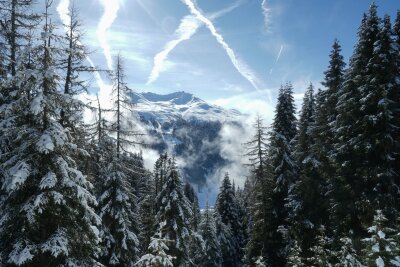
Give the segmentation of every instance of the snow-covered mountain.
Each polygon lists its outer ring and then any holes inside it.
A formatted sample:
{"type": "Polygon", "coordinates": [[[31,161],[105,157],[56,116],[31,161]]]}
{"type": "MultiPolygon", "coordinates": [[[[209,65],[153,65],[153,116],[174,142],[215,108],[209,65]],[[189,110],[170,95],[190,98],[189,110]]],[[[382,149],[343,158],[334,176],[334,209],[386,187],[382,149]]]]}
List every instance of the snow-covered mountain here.
{"type": "Polygon", "coordinates": [[[217,121],[221,122],[232,121],[236,121],[243,116],[241,113],[235,110],[227,110],[215,105],[211,105],[201,99],[196,97],[192,94],[181,91],[165,95],[161,95],[149,92],[141,93],[132,93],[131,97],[136,106],[135,110],[137,110],[141,118],[150,121],[156,121],[161,124],[165,122],[172,122],[181,120],[190,121],[194,120],[197,121],[217,121]]]}
{"type": "Polygon", "coordinates": [[[179,159],[183,159],[185,165],[181,166],[184,178],[195,184],[198,184],[200,187],[206,183],[207,176],[215,172],[216,169],[220,168],[226,164],[228,160],[222,156],[219,143],[221,127],[227,123],[238,127],[242,127],[241,122],[245,115],[235,110],[228,110],[218,106],[209,104],[189,93],[183,92],[176,92],[165,95],[161,95],[147,92],[145,93],[132,93],[131,98],[135,105],[135,110],[148,133],[155,140],[151,147],[161,153],[165,152],[172,153],[179,159]]]}

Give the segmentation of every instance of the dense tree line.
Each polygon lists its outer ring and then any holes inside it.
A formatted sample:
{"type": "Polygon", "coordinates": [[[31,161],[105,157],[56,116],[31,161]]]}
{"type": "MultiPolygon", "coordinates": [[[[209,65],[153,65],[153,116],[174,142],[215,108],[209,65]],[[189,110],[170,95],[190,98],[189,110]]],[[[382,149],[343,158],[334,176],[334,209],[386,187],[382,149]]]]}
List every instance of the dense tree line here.
{"type": "Polygon", "coordinates": [[[262,126],[258,120],[255,128],[256,138],[251,142],[250,155],[260,155],[253,167],[253,172],[246,190],[260,193],[254,195],[248,209],[252,218],[249,229],[251,233],[246,252],[246,263],[250,266],[260,265],[260,258],[265,266],[400,266],[400,228],[399,224],[400,168],[399,160],[400,146],[399,131],[400,91],[399,44],[400,11],[393,27],[388,15],[381,19],[377,14],[377,6],[373,3],[368,12],[364,14],[358,33],[358,40],[347,68],[342,55],[339,42],[335,40],[331,51],[329,64],[323,83],[325,89],[315,92],[312,83],[305,92],[298,121],[295,116],[291,84],[284,85],[280,90],[274,121],[269,133],[261,135],[262,126]],[[270,188],[262,189],[264,184],[271,184],[270,188]]]}
{"type": "Polygon", "coordinates": [[[288,83],[280,87],[274,120],[271,127],[265,127],[260,116],[255,120],[253,137],[246,143],[250,174],[242,188],[236,188],[228,173],[223,177],[215,205],[201,210],[194,188],[181,178],[175,159],[167,154],[161,154],[151,171],[145,169],[141,153],[132,153],[130,149],[141,145],[140,136],[129,119],[134,111],[125,79],[123,59],[119,54],[115,59],[115,68],[108,72],[112,82],[111,109],[77,100],[77,96],[90,86],[85,77],[97,69],[86,65],[87,50],[83,44],[81,28],[77,10],[70,8],[68,25],[55,25],[50,14],[51,0],[44,1],[42,13],[33,13],[38,9],[31,0],[10,0],[0,2],[0,266],[197,266],[213,267],[268,266],[400,266],[400,228],[399,223],[400,187],[400,11],[392,28],[390,17],[379,18],[375,4],[364,16],[358,34],[358,41],[347,68],[341,53],[339,42],[335,39],[323,83],[325,89],[316,92],[312,84],[306,89],[300,113],[296,118],[292,84],[288,83]],[[83,113],[89,109],[96,115],[93,124],[84,124],[83,113]]]}

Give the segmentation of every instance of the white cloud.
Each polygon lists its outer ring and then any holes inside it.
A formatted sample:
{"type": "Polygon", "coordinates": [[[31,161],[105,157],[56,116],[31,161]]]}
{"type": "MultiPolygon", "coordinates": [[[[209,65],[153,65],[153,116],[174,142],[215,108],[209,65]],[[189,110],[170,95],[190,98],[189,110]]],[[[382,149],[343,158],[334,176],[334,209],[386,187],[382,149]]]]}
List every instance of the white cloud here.
{"type": "Polygon", "coordinates": [[[199,20],[205,24],[217,41],[223,48],[225,50],[233,65],[240,74],[251,83],[253,87],[257,90],[259,90],[259,80],[255,74],[250,68],[250,67],[238,58],[233,50],[225,41],[223,37],[217,30],[211,20],[204,16],[191,0],[182,0],[190,10],[191,14],[195,16],[199,20]]]}
{"type": "Polygon", "coordinates": [[[238,110],[243,113],[250,115],[250,121],[253,121],[255,116],[258,114],[264,118],[266,123],[271,123],[273,119],[275,107],[275,101],[272,101],[271,91],[267,89],[253,92],[241,94],[226,98],[220,98],[212,101],[213,104],[221,106],[225,108],[229,108],[238,110]]]}
{"type": "Polygon", "coordinates": [[[108,68],[111,69],[113,64],[110,46],[108,40],[108,30],[111,26],[116,18],[117,18],[117,14],[120,7],[120,0],[99,0],[103,6],[104,12],[98,24],[96,33],[101,47],[106,58],[108,68]]]}
{"type": "Polygon", "coordinates": [[[69,7],[70,3],[69,0],[60,0],[60,1],[57,7],[57,11],[63,24],[65,25],[69,25],[70,24],[69,7]]]}

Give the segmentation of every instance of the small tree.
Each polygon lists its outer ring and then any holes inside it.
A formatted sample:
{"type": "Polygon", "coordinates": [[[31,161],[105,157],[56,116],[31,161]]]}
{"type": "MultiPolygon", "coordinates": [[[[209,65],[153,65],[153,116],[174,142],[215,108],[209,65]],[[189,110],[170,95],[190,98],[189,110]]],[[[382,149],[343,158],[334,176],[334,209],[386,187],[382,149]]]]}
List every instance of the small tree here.
{"type": "Polygon", "coordinates": [[[359,258],[355,249],[354,249],[352,240],[348,237],[342,237],[344,238],[340,238],[340,243],[341,247],[339,251],[335,254],[336,262],[335,266],[340,267],[360,267],[364,266],[360,263],[359,258]]]}
{"type": "Polygon", "coordinates": [[[377,210],[373,221],[373,225],[367,229],[371,236],[362,240],[366,246],[363,251],[365,260],[365,262],[368,266],[372,266],[376,264],[378,266],[384,266],[396,261],[396,258],[399,246],[400,246],[393,237],[396,233],[395,230],[385,226],[389,222],[384,215],[381,210],[377,210]]]}
{"type": "Polygon", "coordinates": [[[201,262],[200,266],[207,266],[220,267],[222,262],[221,245],[218,239],[216,225],[212,212],[209,208],[207,204],[204,212],[202,218],[200,226],[200,232],[203,238],[204,242],[205,249],[203,258],[201,262]]]}
{"type": "MultiPolygon", "coordinates": [[[[158,233],[155,237],[152,237],[148,249],[149,253],[142,256],[139,261],[134,266],[149,267],[174,267],[173,261],[174,257],[166,253],[169,249],[167,245],[169,243],[171,243],[171,240],[163,239],[161,237],[162,233],[158,233]]],[[[160,224],[160,226],[165,225],[165,222],[160,224]]]]}
{"type": "Polygon", "coordinates": [[[303,264],[301,255],[302,253],[301,248],[298,243],[297,240],[293,240],[289,249],[288,258],[288,265],[291,267],[304,267],[305,265],[303,264]]]}

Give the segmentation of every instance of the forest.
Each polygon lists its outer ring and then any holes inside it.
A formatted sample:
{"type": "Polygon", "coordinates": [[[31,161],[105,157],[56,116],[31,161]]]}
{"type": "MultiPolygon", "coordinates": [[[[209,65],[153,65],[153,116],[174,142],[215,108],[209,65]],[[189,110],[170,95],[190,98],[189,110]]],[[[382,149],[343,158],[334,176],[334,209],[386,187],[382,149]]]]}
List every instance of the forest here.
{"type": "Polygon", "coordinates": [[[292,84],[288,82],[280,87],[272,125],[264,125],[261,114],[254,123],[252,139],[245,142],[249,174],[243,187],[237,187],[227,172],[222,178],[217,200],[200,210],[196,193],[191,184],[182,180],[174,155],[161,154],[152,170],[145,169],[142,152],[133,153],[131,147],[145,148],[144,136],[129,119],[135,111],[129,93],[122,54],[116,55],[114,70],[101,70],[88,61],[89,50],[84,43],[84,27],[76,9],[70,7],[68,25],[55,24],[50,11],[53,1],[3,0],[0,6],[0,266],[142,266],[267,267],[336,266],[340,267],[363,266],[400,266],[400,10],[392,23],[390,16],[379,17],[376,4],[372,4],[362,18],[353,54],[346,65],[342,55],[339,40],[334,40],[322,83],[325,88],[316,90],[311,83],[307,89],[298,116],[294,102],[292,84]],[[78,97],[89,89],[91,76],[104,71],[112,81],[111,109],[102,108],[99,101],[87,102],[78,97]],[[84,118],[87,111],[95,115],[95,120],[89,124],[84,118]]]}

